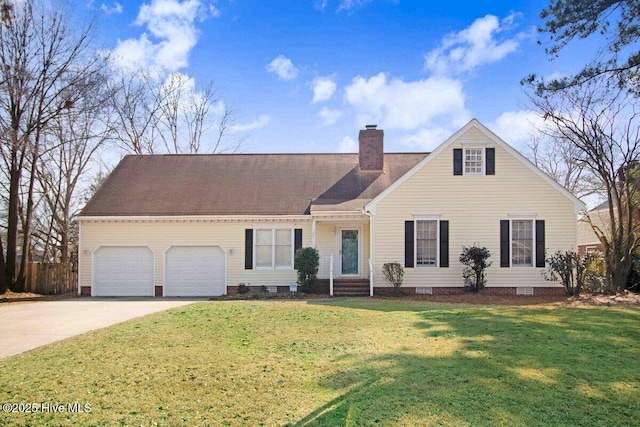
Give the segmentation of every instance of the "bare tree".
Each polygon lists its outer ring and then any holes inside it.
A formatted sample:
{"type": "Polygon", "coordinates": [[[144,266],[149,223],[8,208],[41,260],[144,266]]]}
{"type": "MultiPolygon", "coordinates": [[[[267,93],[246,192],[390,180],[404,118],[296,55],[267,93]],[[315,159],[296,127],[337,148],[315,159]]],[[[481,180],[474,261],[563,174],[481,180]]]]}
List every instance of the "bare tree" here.
{"type": "Polygon", "coordinates": [[[111,136],[112,128],[111,123],[105,121],[111,116],[105,111],[107,104],[106,99],[107,93],[101,89],[107,86],[94,87],[91,96],[93,104],[82,108],[75,108],[66,115],[56,118],[51,122],[45,138],[47,149],[41,156],[37,171],[37,179],[41,199],[40,210],[34,226],[34,236],[39,243],[45,259],[53,257],[67,264],[70,260],[70,249],[72,242],[72,224],[82,202],[81,184],[98,150],[104,146],[111,136]],[[98,102],[101,98],[104,102],[98,102]]]}
{"type": "Polygon", "coordinates": [[[570,141],[550,129],[538,129],[538,133],[531,136],[525,147],[525,153],[532,161],[538,167],[553,179],[577,197],[581,198],[599,194],[603,195],[601,184],[584,162],[580,161],[580,150],[570,141]]]}
{"type": "Polygon", "coordinates": [[[544,116],[546,121],[562,140],[570,144],[576,163],[596,176],[606,195],[609,206],[606,228],[592,221],[592,227],[603,245],[608,283],[612,290],[623,290],[631,267],[633,252],[639,247],[640,227],[638,213],[638,162],[640,154],[640,119],[636,99],[625,89],[609,84],[602,78],[594,78],[581,86],[570,87],[561,92],[547,93],[532,99],[534,105],[544,116]]]}
{"type": "Polygon", "coordinates": [[[119,146],[129,152],[136,154],[152,154],[158,152],[178,154],[185,153],[214,153],[236,150],[243,140],[232,136],[233,112],[220,97],[213,82],[209,82],[202,89],[196,89],[193,79],[179,72],[165,73],[161,76],[144,73],[135,75],[123,72],[116,85],[117,92],[113,99],[118,125],[116,132],[119,146]]]}
{"type": "Polygon", "coordinates": [[[153,127],[158,113],[159,103],[155,98],[151,83],[152,78],[145,72],[136,74],[132,73],[119,73],[117,77],[113,78],[110,83],[113,92],[112,107],[116,124],[114,128],[117,144],[126,151],[135,154],[151,154],[155,152],[155,142],[153,138],[153,127]]]}
{"type": "Polygon", "coordinates": [[[0,24],[0,135],[2,146],[2,156],[7,168],[8,183],[6,236],[6,258],[4,251],[0,257],[5,270],[0,276],[0,293],[5,291],[7,286],[17,291],[23,290],[25,266],[30,248],[37,166],[42,152],[42,139],[50,123],[57,118],[65,115],[81,102],[86,87],[96,84],[96,78],[99,74],[101,57],[91,55],[92,25],[78,31],[72,26],[68,14],[63,5],[45,1],[35,0],[14,1],[4,0],[2,4],[2,20],[0,24]],[[19,226],[22,222],[22,259],[20,272],[15,275],[19,226]],[[20,189],[24,189],[24,199],[21,198],[20,189]]]}

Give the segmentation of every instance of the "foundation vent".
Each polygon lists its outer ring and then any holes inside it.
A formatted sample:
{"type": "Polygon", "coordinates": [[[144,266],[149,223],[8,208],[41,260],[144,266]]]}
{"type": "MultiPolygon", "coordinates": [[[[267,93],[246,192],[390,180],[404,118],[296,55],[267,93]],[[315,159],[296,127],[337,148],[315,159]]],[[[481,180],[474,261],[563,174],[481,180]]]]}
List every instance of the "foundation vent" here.
{"type": "Polygon", "coordinates": [[[431,287],[416,287],[415,289],[415,293],[417,294],[421,294],[432,295],[433,293],[433,288],[431,287]]]}
{"type": "Polygon", "coordinates": [[[532,296],[534,295],[534,291],[533,287],[517,287],[516,291],[516,295],[528,296],[532,296]]]}

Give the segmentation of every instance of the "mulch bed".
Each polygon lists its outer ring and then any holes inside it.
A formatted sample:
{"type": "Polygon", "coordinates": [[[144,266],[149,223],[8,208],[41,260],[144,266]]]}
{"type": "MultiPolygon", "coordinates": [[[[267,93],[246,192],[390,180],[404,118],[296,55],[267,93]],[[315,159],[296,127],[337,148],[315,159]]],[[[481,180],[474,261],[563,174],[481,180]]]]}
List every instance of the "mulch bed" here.
{"type": "MultiPolygon", "coordinates": [[[[640,294],[627,291],[623,293],[613,295],[583,294],[577,297],[529,296],[501,295],[491,295],[468,293],[452,295],[427,295],[390,297],[373,297],[377,299],[401,299],[420,300],[428,302],[439,302],[465,304],[513,305],[517,306],[538,305],[595,306],[608,306],[631,305],[640,306],[640,294]]],[[[54,300],[79,297],[76,293],[52,295],[44,295],[32,293],[16,293],[8,291],[0,297],[0,303],[5,303],[48,300],[54,300]]],[[[212,298],[212,300],[265,299],[306,299],[329,298],[328,295],[294,294],[237,295],[212,298]]]]}
{"type": "Polygon", "coordinates": [[[51,295],[45,295],[34,293],[25,292],[21,293],[13,292],[9,290],[4,294],[0,295],[0,303],[26,302],[29,301],[39,301],[54,300],[79,297],[76,293],[72,293],[51,295]]]}

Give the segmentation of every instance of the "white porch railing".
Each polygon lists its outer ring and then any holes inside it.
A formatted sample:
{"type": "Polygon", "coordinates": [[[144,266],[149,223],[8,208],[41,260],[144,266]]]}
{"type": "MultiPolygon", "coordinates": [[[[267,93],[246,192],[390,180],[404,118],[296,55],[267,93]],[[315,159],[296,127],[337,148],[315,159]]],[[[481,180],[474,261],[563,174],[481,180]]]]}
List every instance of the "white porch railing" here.
{"type": "Polygon", "coordinates": [[[333,258],[333,254],[326,256],[321,256],[319,260],[319,265],[317,278],[321,279],[329,279],[330,296],[333,296],[333,283],[334,275],[333,258]]]}

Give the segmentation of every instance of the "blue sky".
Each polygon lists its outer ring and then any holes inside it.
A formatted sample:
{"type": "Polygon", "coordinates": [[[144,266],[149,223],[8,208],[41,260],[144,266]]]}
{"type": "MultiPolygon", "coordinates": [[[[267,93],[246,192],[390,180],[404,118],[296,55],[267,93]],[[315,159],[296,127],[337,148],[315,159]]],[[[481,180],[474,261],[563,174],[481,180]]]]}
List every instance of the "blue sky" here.
{"type": "Polygon", "coordinates": [[[574,72],[592,55],[589,42],[572,44],[557,60],[549,63],[534,27],[540,24],[539,13],[549,2],[536,0],[526,1],[439,2],[398,0],[337,0],[259,1],[237,0],[160,0],[134,1],[93,0],[87,7],[98,16],[99,40],[117,61],[140,68],[158,66],[190,76],[196,87],[213,79],[225,103],[234,108],[237,134],[248,135],[241,152],[357,152],[357,132],[369,123],[385,130],[385,151],[431,151],[474,116],[518,149],[539,119],[528,110],[520,79],[533,72],[546,77],[574,72]]]}

